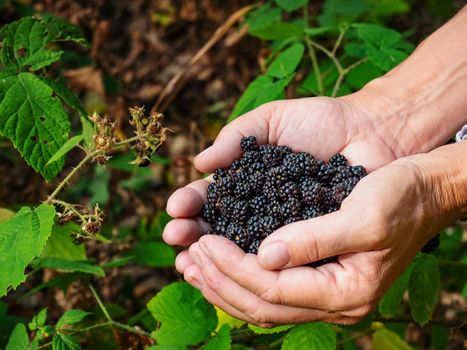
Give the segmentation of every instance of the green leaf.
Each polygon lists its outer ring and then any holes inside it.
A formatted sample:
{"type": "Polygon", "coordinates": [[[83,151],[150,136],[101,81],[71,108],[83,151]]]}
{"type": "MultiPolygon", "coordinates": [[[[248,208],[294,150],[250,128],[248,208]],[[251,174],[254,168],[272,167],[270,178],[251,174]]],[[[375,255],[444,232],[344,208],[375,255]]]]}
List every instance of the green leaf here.
{"type": "Polygon", "coordinates": [[[167,345],[155,345],[145,348],[145,350],[184,350],[188,349],[184,346],[176,345],[169,345],[165,344],[167,345]]]}
{"type": "Polygon", "coordinates": [[[271,328],[263,328],[250,324],[248,324],[248,328],[252,330],[254,333],[259,334],[271,334],[283,332],[295,326],[293,325],[283,325],[271,328]]]}
{"type": "Polygon", "coordinates": [[[133,260],[139,264],[154,267],[164,267],[173,266],[175,261],[176,253],[174,249],[170,246],[164,243],[160,242],[138,242],[133,248],[130,254],[135,256],[133,260]]]}
{"type": "Polygon", "coordinates": [[[186,283],[172,283],[164,288],[153,298],[149,302],[147,306],[155,319],[161,323],[161,327],[152,333],[159,344],[186,345],[197,344],[203,340],[216,328],[217,322],[216,312],[213,306],[204,299],[200,292],[186,283]]]}
{"type": "Polygon", "coordinates": [[[52,156],[48,161],[45,166],[47,167],[48,166],[52,163],[60,159],[64,156],[75,147],[83,140],[83,135],[76,135],[70,139],[52,156]]]}
{"type": "MultiPolygon", "coordinates": [[[[387,71],[394,67],[405,59],[408,55],[409,51],[404,42],[401,34],[396,31],[378,25],[370,24],[356,24],[352,25],[357,29],[357,36],[365,43],[366,47],[365,47],[369,60],[385,71],[387,71]]],[[[348,53],[351,46],[348,45],[347,51],[348,53]]],[[[354,52],[353,56],[356,56],[354,52]]]]}
{"type": "Polygon", "coordinates": [[[21,323],[18,323],[15,327],[12,333],[6,346],[5,350],[29,350],[29,340],[25,325],[21,323]]]}
{"type": "Polygon", "coordinates": [[[241,115],[254,108],[254,103],[257,98],[273,84],[273,80],[269,76],[261,75],[251,82],[238,101],[233,110],[228,120],[229,122],[233,120],[237,117],[241,115]]]}
{"type": "Polygon", "coordinates": [[[94,144],[93,140],[94,130],[93,124],[85,117],[81,116],[80,120],[82,125],[82,133],[86,147],[91,150],[94,144]]]}
{"type": "Polygon", "coordinates": [[[45,324],[47,317],[47,308],[43,308],[38,314],[34,316],[32,320],[29,324],[28,326],[31,331],[33,331],[37,329],[42,328],[45,324]]]}
{"type": "Polygon", "coordinates": [[[30,70],[37,70],[47,66],[60,59],[64,51],[48,49],[48,44],[52,42],[63,41],[74,41],[84,46],[86,42],[79,27],[74,26],[56,17],[48,16],[43,16],[33,17],[24,17],[3,27],[0,31],[0,41],[2,44],[0,53],[2,63],[6,66],[19,68],[28,66],[30,70]]]}
{"type": "Polygon", "coordinates": [[[352,69],[348,74],[346,78],[346,82],[353,88],[360,89],[372,80],[382,75],[383,71],[372,63],[370,62],[365,62],[352,69]]]}
{"type": "Polygon", "coordinates": [[[227,325],[223,325],[220,329],[216,335],[216,336],[209,340],[209,342],[201,349],[206,350],[230,350],[231,346],[231,344],[230,327],[227,325]]]}
{"type": "Polygon", "coordinates": [[[46,246],[45,246],[41,256],[43,258],[55,258],[67,260],[86,260],[86,253],[84,245],[76,245],[70,236],[70,233],[78,231],[81,228],[76,223],[70,222],[64,225],[54,225],[52,228],[52,233],[47,242],[46,246]]]}
{"type": "Polygon", "coordinates": [[[324,2],[323,13],[318,16],[318,23],[322,26],[337,26],[344,23],[349,23],[354,22],[370,11],[372,7],[367,0],[328,0],[324,2]]]}
{"type": "Polygon", "coordinates": [[[52,349],[55,350],[77,350],[81,349],[81,347],[77,341],[72,337],[68,335],[62,334],[58,334],[53,337],[52,342],[52,349]]]}
{"type": "Polygon", "coordinates": [[[70,125],[68,118],[58,98],[53,96],[54,91],[38,77],[30,73],[20,73],[16,75],[10,73],[0,72],[0,133],[10,139],[25,159],[27,163],[49,180],[56,176],[63,166],[63,159],[55,162],[46,168],[45,165],[49,160],[67,141],[70,125]]]}
{"type": "Polygon", "coordinates": [[[35,269],[49,268],[69,272],[79,272],[96,275],[96,276],[101,277],[105,276],[105,272],[100,266],[94,265],[87,261],[74,261],[55,258],[38,258],[31,263],[31,266],[35,269]]]}
{"type": "Polygon", "coordinates": [[[81,321],[87,316],[91,314],[92,313],[87,312],[77,309],[70,309],[72,310],[68,310],[61,316],[56,325],[56,328],[60,328],[64,326],[65,325],[73,325],[81,321]]]}
{"type": "Polygon", "coordinates": [[[385,16],[399,14],[408,12],[410,9],[410,4],[405,0],[367,0],[371,5],[372,3],[373,8],[372,12],[378,15],[383,15],[385,16]]]}
{"type": "Polygon", "coordinates": [[[42,204],[35,209],[24,207],[13,217],[0,223],[0,267],[0,296],[5,295],[8,288],[15,288],[26,279],[24,271],[27,266],[35,257],[39,256],[47,240],[50,235],[55,215],[55,206],[42,204]]]}
{"type": "Polygon", "coordinates": [[[407,288],[410,274],[412,270],[412,266],[410,266],[394,283],[391,287],[385,294],[379,303],[378,308],[379,313],[385,317],[392,317],[396,315],[398,311],[404,294],[407,288]]]}
{"type": "Polygon", "coordinates": [[[273,24],[253,30],[250,30],[249,33],[253,36],[257,37],[263,40],[280,40],[290,38],[298,38],[304,36],[304,30],[297,26],[290,23],[273,23],[273,24]]]}
{"type": "Polygon", "coordinates": [[[318,322],[301,325],[296,327],[289,332],[285,338],[281,350],[300,350],[304,349],[311,350],[336,350],[336,334],[329,324],[318,322]]]}
{"type": "Polygon", "coordinates": [[[274,0],[274,1],[277,5],[283,9],[288,12],[291,12],[299,9],[307,5],[309,1],[310,0],[274,0]]]}
{"type": "Polygon", "coordinates": [[[258,29],[266,27],[274,23],[280,22],[282,13],[280,9],[271,7],[271,4],[265,4],[252,11],[248,14],[246,18],[246,22],[248,25],[250,32],[258,29]]]}
{"type": "Polygon", "coordinates": [[[51,87],[54,91],[66,104],[80,113],[81,117],[87,117],[87,113],[84,107],[74,92],[68,88],[61,82],[56,80],[52,80],[45,77],[40,77],[42,81],[51,87]]]}
{"type": "Polygon", "coordinates": [[[372,348],[374,350],[411,350],[412,348],[395,333],[389,330],[384,328],[380,328],[375,331],[373,335],[373,339],[372,348]]]}
{"type": "Polygon", "coordinates": [[[288,77],[295,71],[301,60],[304,52],[304,45],[297,43],[284,51],[272,62],[268,69],[266,73],[269,76],[277,78],[284,78],[288,77]]]}
{"type": "Polygon", "coordinates": [[[411,310],[411,314],[414,320],[423,326],[431,319],[435,306],[437,302],[440,289],[440,276],[438,262],[435,256],[427,254],[422,254],[414,260],[412,272],[411,271],[408,284],[409,296],[409,303],[411,310]]]}

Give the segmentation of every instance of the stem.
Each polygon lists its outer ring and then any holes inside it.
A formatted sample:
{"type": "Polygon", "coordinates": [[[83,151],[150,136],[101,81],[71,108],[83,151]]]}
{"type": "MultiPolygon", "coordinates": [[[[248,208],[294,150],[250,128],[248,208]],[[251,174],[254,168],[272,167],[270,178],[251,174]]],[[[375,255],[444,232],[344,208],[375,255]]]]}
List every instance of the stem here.
{"type": "Polygon", "coordinates": [[[79,217],[79,218],[83,223],[86,222],[86,217],[82,215],[79,211],[75,209],[75,205],[68,203],[67,202],[55,199],[53,199],[49,202],[52,204],[56,204],[61,206],[65,208],[65,210],[69,210],[73,211],[73,213],[79,217]]]}
{"type": "Polygon", "coordinates": [[[321,51],[329,57],[333,62],[337,69],[340,75],[341,74],[342,74],[344,70],[342,67],[342,66],[339,61],[333,53],[323,46],[319,44],[311,39],[309,39],[310,43],[315,47],[321,51]]]}
{"type": "Polygon", "coordinates": [[[38,349],[44,349],[52,345],[52,341],[49,342],[42,345],[38,346],[38,349]]]}
{"type": "Polygon", "coordinates": [[[104,305],[97,293],[91,284],[89,284],[89,287],[100,308],[106,318],[110,324],[113,324],[114,322],[104,305]]]}
{"type": "MultiPolygon", "coordinates": [[[[390,318],[386,318],[378,316],[376,316],[371,318],[372,322],[391,323],[413,323],[411,324],[417,323],[410,317],[403,317],[405,316],[390,318]]],[[[437,319],[433,319],[429,321],[429,324],[436,324],[441,325],[452,328],[461,328],[465,326],[466,325],[466,321],[460,320],[453,320],[437,319]]]]}
{"type": "Polygon", "coordinates": [[[334,55],[335,55],[341,43],[344,36],[347,31],[347,29],[345,29],[339,28],[340,32],[338,37],[335,43],[331,53],[334,55]]]}
{"type": "Polygon", "coordinates": [[[331,95],[331,97],[335,97],[336,96],[345,75],[346,74],[339,74],[339,75],[334,85],[331,95]]]}
{"type": "Polygon", "coordinates": [[[128,144],[134,141],[137,141],[146,135],[138,135],[121,141],[114,144],[113,147],[116,147],[128,144]]]}
{"type": "Polygon", "coordinates": [[[307,37],[305,37],[305,41],[312,64],[313,70],[315,74],[317,84],[318,88],[318,92],[321,96],[322,95],[324,94],[324,90],[322,78],[321,73],[316,55],[316,54],[310,39],[307,37]]]}
{"type": "Polygon", "coordinates": [[[91,159],[94,154],[92,153],[88,153],[80,162],[59,184],[53,192],[47,199],[45,202],[46,204],[50,204],[52,201],[58,194],[63,188],[66,184],[76,173],[78,171],[91,159]]]}
{"type": "Polygon", "coordinates": [[[345,74],[347,74],[353,69],[363,63],[367,61],[367,58],[363,58],[359,60],[350,65],[344,69],[345,74]]]}
{"type": "Polygon", "coordinates": [[[438,257],[438,262],[440,266],[448,266],[460,268],[467,269],[467,263],[445,259],[439,259],[438,257]]]}
{"type": "Polygon", "coordinates": [[[343,339],[337,342],[336,345],[340,345],[347,342],[348,341],[354,340],[370,334],[374,331],[372,329],[368,329],[354,335],[343,339]]]}

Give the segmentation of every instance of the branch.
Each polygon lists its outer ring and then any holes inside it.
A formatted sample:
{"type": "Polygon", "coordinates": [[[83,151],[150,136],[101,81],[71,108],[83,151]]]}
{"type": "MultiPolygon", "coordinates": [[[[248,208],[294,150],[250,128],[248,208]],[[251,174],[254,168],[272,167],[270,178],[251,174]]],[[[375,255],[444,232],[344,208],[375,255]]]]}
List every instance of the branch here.
{"type": "Polygon", "coordinates": [[[324,95],[324,90],[322,78],[321,73],[316,55],[316,54],[311,41],[308,37],[305,37],[305,41],[312,64],[313,70],[315,74],[317,84],[318,88],[318,92],[320,95],[324,95]]]}

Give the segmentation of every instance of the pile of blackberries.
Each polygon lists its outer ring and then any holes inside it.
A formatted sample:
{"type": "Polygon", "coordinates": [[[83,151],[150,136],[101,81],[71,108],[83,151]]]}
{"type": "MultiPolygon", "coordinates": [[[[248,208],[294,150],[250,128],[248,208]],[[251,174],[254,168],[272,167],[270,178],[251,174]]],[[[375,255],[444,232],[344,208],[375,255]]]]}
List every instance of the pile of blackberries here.
{"type": "Polygon", "coordinates": [[[260,243],[270,234],[282,226],[301,220],[311,219],[338,210],[343,200],[348,196],[359,180],[368,173],[363,166],[351,166],[342,154],[333,155],[327,163],[304,152],[294,152],[286,146],[258,145],[254,136],[242,138],[240,145],[243,150],[242,158],[234,161],[228,169],[219,168],[215,171],[214,178],[215,182],[208,185],[207,202],[202,209],[202,218],[211,225],[213,229],[205,233],[225,236],[249,253],[257,253],[260,243]]]}

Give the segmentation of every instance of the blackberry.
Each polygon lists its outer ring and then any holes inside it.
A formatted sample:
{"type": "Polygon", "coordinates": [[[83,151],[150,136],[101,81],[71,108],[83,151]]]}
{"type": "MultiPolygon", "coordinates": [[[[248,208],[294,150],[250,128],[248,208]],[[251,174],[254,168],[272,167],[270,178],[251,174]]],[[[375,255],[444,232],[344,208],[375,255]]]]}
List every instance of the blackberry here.
{"type": "Polygon", "coordinates": [[[301,197],[304,203],[309,205],[318,206],[322,202],[324,189],[322,184],[310,178],[304,178],[300,184],[301,197]]]}
{"type": "Polygon", "coordinates": [[[248,136],[250,137],[245,137],[241,139],[240,145],[243,151],[247,151],[254,150],[257,148],[257,144],[256,139],[254,136],[248,136]]]}
{"type": "Polygon", "coordinates": [[[330,158],[329,161],[330,164],[336,167],[342,166],[346,166],[348,163],[346,157],[341,154],[337,153],[330,158]]]}
{"type": "MultiPolygon", "coordinates": [[[[339,209],[341,203],[350,193],[360,179],[366,175],[366,170],[361,166],[349,166],[344,156],[337,154],[331,157],[328,163],[315,159],[309,154],[304,152],[294,153],[288,146],[257,145],[256,139],[251,136],[242,139],[240,145],[244,154],[232,163],[229,168],[216,170],[213,177],[215,182],[208,186],[207,201],[202,210],[202,218],[213,227],[206,233],[221,235],[234,242],[246,252],[256,254],[262,241],[280,227],[297,221],[311,219],[339,209]]],[[[333,257],[309,265],[314,266],[337,260],[333,257]]]]}

